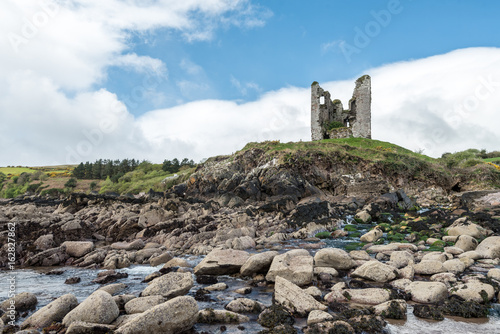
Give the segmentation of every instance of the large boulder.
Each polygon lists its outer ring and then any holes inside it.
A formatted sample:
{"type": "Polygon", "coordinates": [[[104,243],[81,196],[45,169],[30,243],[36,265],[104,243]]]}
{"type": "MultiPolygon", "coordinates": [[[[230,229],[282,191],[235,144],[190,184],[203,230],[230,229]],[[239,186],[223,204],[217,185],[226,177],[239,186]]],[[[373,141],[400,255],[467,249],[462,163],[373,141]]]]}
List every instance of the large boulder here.
{"type": "Polygon", "coordinates": [[[307,320],[307,325],[310,326],[317,323],[321,323],[321,322],[334,320],[334,317],[330,314],[324,311],[318,310],[314,310],[309,313],[307,320]]]}
{"type": "Polygon", "coordinates": [[[329,303],[338,302],[351,302],[360,304],[377,305],[385,302],[389,300],[391,296],[389,291],[387,289],[377,288],[355,289],[346,289],[345,283],[338,283],[333,287],[331,292],[323,298],[329,303]]]}
{"type": "Polygon", "coordinates": [[[375,306],[374,309],[375,314],[383,316],[384,318],[393,319],[406,319],[407,308],[407,304],[405,300],[400,299],[398,300],[391,300],[375,306]]]}
{"type": "Polygon", "coordinates": [[[494,298],[495,292],[494,287],[488,284],[476,281],[472,281],[465,284],[461,284],[457,285],[450,289],[450,293],[453,295],[456,295],[468,301],[483,302],[489,301],[494,298]]]}
{"type": "Polygon", "coordinates": [[[479,238],[487,234],[484,229],[478,225],[467,220],[467,217],[463,217],[456,220],[453,224],[449,226],[446,230],[449,236],[468,235],[475,238],[479,238]]]}
{"type": "Polygon", "coordinates": [[[160,295],[154,295],[156,296],[151,296],[135,298],[127,302],[124,306],[124,308],[127,314],[133,314],[145,312],[155,306],[165,302],[165,298],[160,295]]]}
{"type": "Polygon", "coordinates": [[[413,301],[420,303],[436,303],[442,301],[448,297],[448,292],[445,284],[440,282],[428,282],[421,281],[417,282],[413,282],[408,285],[407,289],[411,294],[413,301]]]}
{"type": "Polygon", "coordinates": [[[159,277],[150,282],[148,286],[142,291],[141,296],[151,296],[160,295],[167,298],[172,298],[178,296],[184,295],[193,287],[194,283],[191,273],[184,273],[172,272],[165,275],[159,277]]]}
{"type": "Polygon", "coordinates": [[[101,290],[97,290],[88,297],[79,305],[67,314],[63,319],[62,323],[67,327],[74,322],[79,321],[102,324],[109,324],[117,318],[119,314],[119,309],[112,296],[108,293],[101,290]]]}
{"type": "Polygon", "coordinates": [[[466,267],[464,263],[459,259],[453,259],[451,260],[445,261],[443,264],[443,266],[448,272],[457,274],[462,272],[464,271],[466,267]]]}
{"type": "Polygon", "coordinates": [[[275,256],[279,254],[277,251],[269,251],[260,253],[250,256],[240,269],[241,275],[246,276],[250,276],[255,273],[267,272],[275,256]]]}
{"type": "Polygon", "coordinates": [[[360,240],[361,242],[370,243],[374,242],[381,238],[383,236],[383,232],[380,228],[376,227],[375,228],[371,230],[365,234],[360,237],[360,240]]]}
{"type": "Polygon", "coordinates": [[[95,247],[93,242],[89,241],[67,241],[62,244],[62,246],[66,248],[65,249],[67,254],[72,257],[79,258],[89,253],[94,250],[95,247]]]}
{"type": "Polygon", "coordinates": [[[58,298],[47,305],[40,309],[24,321],[21,326],[23,328],[31,327],[38,328],[43,328],[50,325],[54,322],[59,322],[72,310],[79,304],[76,298],[73,294],[67,294],[58,298]]]}
{"type": "Polygon", "coordinates": [[[245,298],[238,298],[228,303],[225,307],[227,310],[238,313],[260,313],[265,307],[265,305],[257,301],[251,299],[245,298]]]}
{"type": "Polygon", "coordinates": [[[471,251],[475,250],[478,244],[477,240],[473,237],[468,235],[461,235],[456,239],[455,246],[456,247],[463,250],[464,252],[471,251]]]}
{"type": "Polygon", "coordinates": [[[494,259],[496,258],[500,258],[500,236],[492,236],[485,239],[479,244],[475,250],[478,253],[484,258],[494,259]]]}
{"type": "Polygon", "coordinates": [[[445,267],[443,266],[443,262],[435,260],[426,260],[414,265],[413,267],[416,275],[417,274],[431,275],[447,271],[445,267]]]}
{"type": "Polygon", "coordinates": [[[338,270],[345,270],[353,268],[355,264],[354,260],[351,258],[347,252],[341,249],[335,248],[323,248],[316,253],[314,257],[314,263],[316,267],[330,267],[334,268],[338,270]]]}
{"type": "Polygon", "coordinates": [[[312,282],[313,274],[313,258],[307,250],[299,249],[289,251],[286,253],[274,257],[270,268],[266,276],[266,280],[271,281],[275,281],[276,277],[280,276],[297,285],[305,285],[312,282]]]}
{"type": "Polygon", "coordinates": [[[408,265],[413,263],[414,262],[414,258],[413,254],[408,251],[395,251],[391,253],[390,258],[391,263],[393,264],[398,268],[406,267],[408,265]]]}
{"type": "Polygon", "coordinates": [[[281,305],[293,313],[301,316],[305,316],[313,310],[321,310],[326,311],[329,307],[320,303],[310,295],[305,292],[298,286],[284,278],[277,275],[275,285],[275,300],[277,304],[281,305]]]}
{"type": "Polygon", "coordinates": [[[351,275],[353,277],[358,277],[378,282],[387,282],[392,280],[396,278],[397,274],[396,273],[396,268],[382,263],[377,261],[368,261],[363,264],[354,271],[351,275]]]}
{"type": "Polygon", "coordinates": [[[231,311],[223,310],[216,310],[209,308],[199,311],[198,316],[197,323],[206,323],[210,324],[219,323],[241,323],[250,321],[248,317],[231,311]]]}
{"type": "Polygon", "coordinates": [[[93,334],[108,333],[112,333],[116,327],[112,325],[101,324],[84,322],[80,321],[75,321],[66,330],[65,334],[93,334]]]}
{"type": "Polygon", "coordinates": [[[215,249],[208,254],[194,269],[194,273],[197,275],[219,275],[234,274],[239,272],[241,267],[242,267],[251,255],[247,252],[240,250],[226,249],[228,250],[215,249]]]}
{"type": "Polygon", "coordinates": [[[35,246],[37,250],[39,250],[44,251],[52,248],[56,246],[53,238],[53,234],[46,234],[48,235],[43,235],[38,238],[34,243],[35,246]]]}
{"type": "Polygon", "coordinates": [[[198,310],[198,305],[194,298],[187,296],[181,296],[172,299],[166,302],[156,306],[140,314],[127,322],[114,333],[119,334],[177,334],[188,330],[193,327],[197,320],[198,310]]]}
{"type": "Polygon", "coordinates": [[[6,300],[0,304],[0,310],[7,312],[7,311],[11,305],[15,305],[16,311],[21,312],[34,309],[38,301],[36,296],[32,293],[26,292],[22,292],[9,299],[6,300]]]}

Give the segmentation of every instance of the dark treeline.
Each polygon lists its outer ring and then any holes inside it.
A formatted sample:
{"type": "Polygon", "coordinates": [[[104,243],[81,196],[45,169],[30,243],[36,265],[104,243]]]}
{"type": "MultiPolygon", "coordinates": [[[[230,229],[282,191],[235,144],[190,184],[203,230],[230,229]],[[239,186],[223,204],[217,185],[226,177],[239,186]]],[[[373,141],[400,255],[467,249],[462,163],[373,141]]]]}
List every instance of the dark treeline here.
{"type": "Polygon", "coordinates": [[[73,170],[73,176],[79,179],[105,179],[108,177],[117,179],[122,176],[126,173],[135,170],[141,163],[137,160],[133,159],[115,160],[104,159],[100,159],[91,164],[91,162],[81,163],[73,170]]]}
{"type": "MultiPolygon", "coordinates": [[[[142,169],[147,173],[154,169],[153,165],[148,161],[145,160],[141,162],[135,159],[112,160],[108,159],[100,159],[93,162],[80,163],[72,172],[72,176],[78,179],[106,179],[109,177],[113,182],[117,182],[119,178],[129,172],[133,171],[138,168],[142,169]]],[[[193,167],[196,165],[193,160],[189,160],[186,158],[180,161],[176,158],[172,160],[164,160],[162,167],[163,172],[176,173],[184,166],[193,167]]]]}
{"type": "Polygon", "coordinates": [[[162,170],[166,172],[173,173],[174,173],[178,172],[181,168],[185,166],[192,167],[196,166],[196,165],[193,160],[189,160],[185,158],[181,161],[180,161],[176,158],[172,159],[174,160],[164,160],[162,167],[162,170]]]}

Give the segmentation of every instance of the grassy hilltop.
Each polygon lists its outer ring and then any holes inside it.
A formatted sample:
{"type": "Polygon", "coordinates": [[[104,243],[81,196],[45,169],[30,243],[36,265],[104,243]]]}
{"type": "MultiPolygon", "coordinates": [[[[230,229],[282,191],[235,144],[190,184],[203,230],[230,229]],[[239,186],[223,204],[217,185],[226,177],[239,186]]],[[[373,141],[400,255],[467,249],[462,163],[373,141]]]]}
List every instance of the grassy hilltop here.
{"type": "MultiPolygon", "coordinates": [[[[472,149],[455,153],[447,153],[437,159],[420,154],[391,143],[361,138],[350,138],[346,139],[332,139],[310,142],[296,142],[282,143],[278,141],[269,141],[258,143],[249,143],[241,150],[230,156],[209,158],[208,162],[215,160],[226,159],[232,161],[253,150],[261,152],[265,160],[276,160],[282,168],[304,170],[319,163],[328,162],[344,162],[374,168],[386,174],[395,173],[408,176],[416,180],[434,179],[439,180],[447,179],[457,183],[467,184],[467,189],[500,188],[500,151],[489,152],[472,149]]],[[[74,178],[76,165],[37,167],[0,167],[0,197],[9,198],[25,194],[52,195],[67,194],[73,192],[86,192],[95,191],[102,193],[136,194],[150,190],[163,191],[175,184],[185,181],[196,170],[196,166],[183,166],[175,173],[166,170],[162,164],[153,164],[144,161],[132,171],[121,173],[118,177],[102,179],[96,178],[74,178]]]]}

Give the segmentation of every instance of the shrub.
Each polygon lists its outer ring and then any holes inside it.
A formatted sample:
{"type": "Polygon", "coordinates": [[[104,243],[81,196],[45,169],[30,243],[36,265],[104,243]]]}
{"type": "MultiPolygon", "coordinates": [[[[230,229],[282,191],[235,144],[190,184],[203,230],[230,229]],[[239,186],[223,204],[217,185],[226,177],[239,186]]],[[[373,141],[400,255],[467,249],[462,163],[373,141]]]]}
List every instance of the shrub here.
{"type": "Polygon", "coordinates": [[[72,188],[72,189],[76,187],[77,186],[77,182],[76,178],[70,178],[65,184],[64,186],[68,188],[72,188]]]}
{"type": "Polygon", "coordinates": [[[326,129],[329,131],[336,128],[340,128],[345,127],[343,123],[341,122],[334,121],[330,123],[329,122],[326,126],[326,129]]]}
{"type": "Polygon", "coordinates": [[[321,239],[325,239],[332,238],[331,233],[327,231],[322,231],[324,232],[320,232],[315,235],[315,237],[321,239]]]}

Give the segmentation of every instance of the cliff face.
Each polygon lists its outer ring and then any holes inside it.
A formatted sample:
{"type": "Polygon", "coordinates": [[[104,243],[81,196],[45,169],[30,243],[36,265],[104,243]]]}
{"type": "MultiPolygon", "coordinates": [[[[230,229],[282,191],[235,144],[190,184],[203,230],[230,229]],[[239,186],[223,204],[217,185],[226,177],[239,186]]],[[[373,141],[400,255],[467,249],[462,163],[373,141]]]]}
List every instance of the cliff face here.
{"type": "MultiPolygon", "coordinates": [[[[250,144],[244,149],[231,156],[218,157],[210,159],[191,176],[186,186],[186,192],[191,195],[198,195],[211,197],[229,194],[239,200],[252,200],[261,201],[278,196],[289,196],[295,200],[299,200],[309,196],[350,196],[367,199],[400,189],[411,195],[421,195],[432,189],[435,194],[448,194],[458,181],[451,174],[429,158],[425,159],[411,152],[398,152],[398,147],[388,148],[379,147],[369,148],[357,148],[334,141],[323,141],[308,143],[284,144],[273,142],[250,144]]],[[[363,140],[370,143],[375,141],[363,140]]]]}

